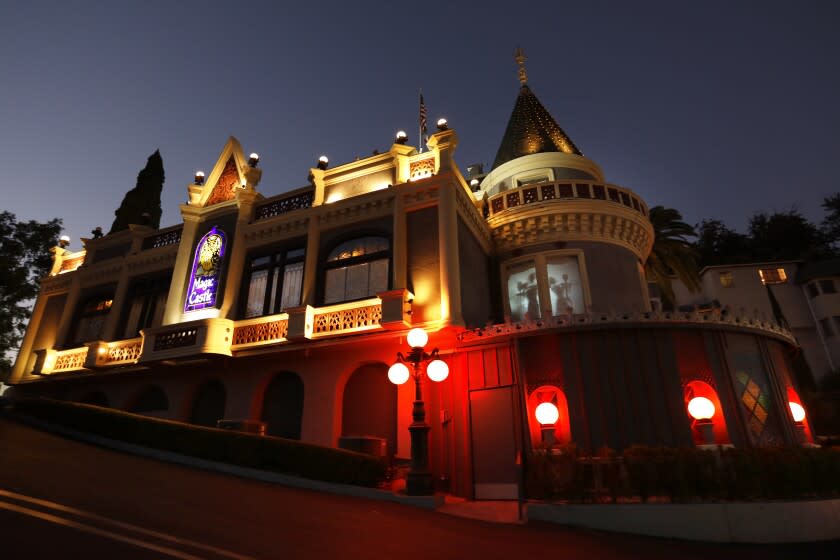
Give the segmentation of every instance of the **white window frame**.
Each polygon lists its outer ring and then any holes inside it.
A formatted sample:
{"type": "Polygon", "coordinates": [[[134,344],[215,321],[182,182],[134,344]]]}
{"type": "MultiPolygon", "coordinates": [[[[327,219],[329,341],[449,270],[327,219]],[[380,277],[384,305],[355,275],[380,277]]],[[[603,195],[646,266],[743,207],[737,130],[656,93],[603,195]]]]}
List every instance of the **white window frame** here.
{"type": "Polygon", "coordinates": [[[551,296],[547,268],[548,260],[554,257],[576,257],[583,291],[584,312],[591,310],[591,296],[590,287],[583,249],[564,249],[530,254],[506,260],[500,264],[500,275],[502,282],[504,313],[506,317],[511,317],[510,300],[508,289],[507,273],[509,268],[521,263],[532,261],[534,265],[538,289],[539,306],[541,315],[539,319],[544,320],[550,317],[562,316],[562,313],[554,314],[551,308],[551,296]]]}

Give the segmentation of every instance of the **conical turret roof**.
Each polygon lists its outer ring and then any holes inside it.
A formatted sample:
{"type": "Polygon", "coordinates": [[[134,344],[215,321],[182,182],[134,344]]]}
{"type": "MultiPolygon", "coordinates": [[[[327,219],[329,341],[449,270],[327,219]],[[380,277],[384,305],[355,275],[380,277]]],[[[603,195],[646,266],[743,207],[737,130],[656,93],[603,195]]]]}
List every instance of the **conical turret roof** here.
{"type": "Polygon", "coordinates": [[[493,164],[494,169],[505,163],[521,156],[544,152],[561,152],[570,154],[583,155],[570,138],[560,127],[540,102],[527,84],[523,83],[493,164]]]}

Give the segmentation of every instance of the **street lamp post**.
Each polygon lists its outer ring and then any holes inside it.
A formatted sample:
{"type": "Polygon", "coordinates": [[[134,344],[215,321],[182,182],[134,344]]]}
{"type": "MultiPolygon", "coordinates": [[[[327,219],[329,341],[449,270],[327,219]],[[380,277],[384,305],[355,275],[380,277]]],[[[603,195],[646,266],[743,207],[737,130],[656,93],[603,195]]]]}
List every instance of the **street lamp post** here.
{"type": "Polygon", "coordinates": [[[411,461],[406,483],[406,494],[411,495],[433,495],[432,476],[429,467],[428,442],[430,427],[425,420],[425,408],[422,392],[422,365],[426,364],[425,373],[432,381],[439,382],[447,378],[449,370],[447,364],[439,358],[439,351],[436,347],[429,354],[423,350],[428,341],[428,335],[423,329],[415,328],[408,332],[407,341],[412,350],[407,355],[397,352],[397,361],[390,368],[388,374],[389,380],[399,386],[413,376],[415,384],[415,398],[412,411],[412,422],[409,428],[411,443],[411,461]],[[408,365],[412,366],[412,371],[409,371],[408,365]]]}

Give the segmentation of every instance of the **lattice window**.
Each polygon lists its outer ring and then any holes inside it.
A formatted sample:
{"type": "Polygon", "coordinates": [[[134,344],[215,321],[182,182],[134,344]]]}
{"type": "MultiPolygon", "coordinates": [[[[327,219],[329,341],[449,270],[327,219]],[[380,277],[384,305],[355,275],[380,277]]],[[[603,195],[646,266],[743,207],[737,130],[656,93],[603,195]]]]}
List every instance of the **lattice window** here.
{"type": "Polygon", "coordinates": [[[506,196],[507,208],[515,207],[520,205],[520,200],[519,191],[515,191],[507,194],[506,196]]]}
{"type": "Polygon", "coordinates": [[[739,390],[741,394],[740,399],[747,413],[747,425],[756,442],[760,442],[765,439],[765,429],[769,415],[770,405],[768,395],[768,391],[764,389],[744,371],[738,371],[735,376],[739,386],[739,390]]]}
{"type": "Polygon", "coordinates": [[[523,190],[524,203],[527,204],[537,202],[538,198],[537,197],[537,188],[529,188],[523,190]]]}
{"type": "Polygon", "coordinates": [[[500,197],[491,201],[492,210],[494,214],[499,212],[503,210],[504,208],[504,201],[502,197],[500,197]]]}
{"type": "Polygon", "coordinates": [[[558,184],[559,196],[561,198],[573,198],[574,196],[571,184],[558,184]]]}

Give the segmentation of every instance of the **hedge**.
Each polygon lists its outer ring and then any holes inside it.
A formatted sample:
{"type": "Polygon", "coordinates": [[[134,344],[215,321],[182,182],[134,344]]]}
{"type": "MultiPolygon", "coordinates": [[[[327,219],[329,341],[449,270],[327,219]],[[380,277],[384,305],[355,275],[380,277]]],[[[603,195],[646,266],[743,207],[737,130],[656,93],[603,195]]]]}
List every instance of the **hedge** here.
{"type": "Polygon", "coordinates": [[[601,502],[665,500],[673,502],[736,501],[827,498],[840,496],[840,448],[720,448],[711,451],[693,448],[629,447],[620,454],[606,448],[593,455],[583,453],[573,445],[558,448],[537,450],[529,456],[525,481],[527,497],[535,499],[558,499],[576,502],[597,503],[601,502]]]}
{"type": "Polygon", "coordinates": [[[83,404],[41,398],[15,400],[12,408],[14,412],[33,417],[68,428],[120,441],[177,453],[198,458],[330,482],[376,487],[385,477],[385,464],[378,458],[364,454],[285,439],[191,425],[83,404]]]}

